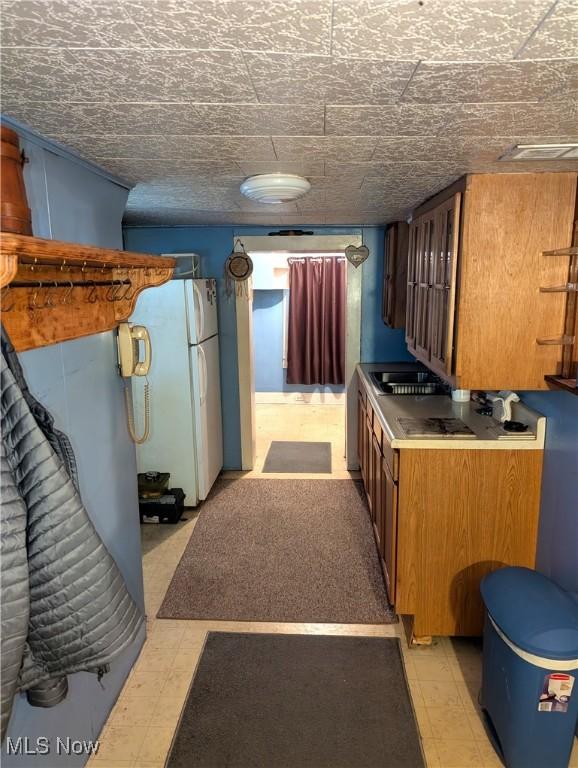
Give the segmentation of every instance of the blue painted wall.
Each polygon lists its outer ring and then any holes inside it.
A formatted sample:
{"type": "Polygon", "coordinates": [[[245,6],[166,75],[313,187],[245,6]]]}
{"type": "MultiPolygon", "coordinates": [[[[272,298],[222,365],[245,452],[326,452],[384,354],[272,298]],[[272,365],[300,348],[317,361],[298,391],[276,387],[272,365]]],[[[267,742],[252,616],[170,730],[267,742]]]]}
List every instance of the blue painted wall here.
{"type": "MultiPolygon", "coordinates": [[[[132,596],[144,608],[137,493],[135,448],[126,430],[122,384],[117,369],[114,333],[104,333],[23,353],[21,358],[30,389],[50,410],[58,427],[68,433],[76,453],[82,497],[91,518],[122,572],[132,596]]],[[[35,235],[108,247],[122,247],[121,222],[128,191],[78,164],[48,151],[43,142],[21,141],[30,162],[25,167],[25,180],[35,235]]],[[[69,676],[69,693],[65,701],[51,709],[31,708],[23,695],[16,698],[8,733],[9,737],[27,736],[32,740],[39,736],[96,739],[144,642],[144,627],[142,636],[111,664],[111,670],[99,684],[95,675],[84,673],[69,676]]],[[[23,768],[84,765],[84,756],[7,756],[3,748],[2,766],[23,768]]]]}
{"type": "Polygon", "coordinates": [[[407,350],[405,340],[405,333],[403,329],[393,330],[384,325],[381,312],[382,308],[384,245],[384,228],[378,227],[368,227],[362,229],[363,237],[363,243],[369,248],[370,256],[363,265],[362,298],[361,362],[378,362],[415,361],[407,350]]]}
{"type": "Polygon", "coordinates": [[[527,405],[544,414],[547,418],[546,448],[544,458],[537,568],[566,589],[578,593],[578,396],[564,392],[525,392],[521,398],[527,405]]]}
{"type": "MultiPolygon", "coordinates": [[[[223,400],[224,466],[229,469],[240,469],[241,462],[237,352],[236,345],[236,322],[234,301],[225,299],[222,276],[225,260],[231,252],[234,236],[266,235],[272,228],[260,227],[126,227],[124,231],[125,247],[129,250],[160,254],[194,251],[202,256],[203,276],[219,279],[219,309],[221,368],[221,384],[223,400]]],[[[311,230],[316,234],[362,233],[363,240],[370,250],[370,257],[363,265],[361,362],[412,360],[406,348],[403,330],[391,330],[384,326],[381,317],[381,300],[383,275],[384,229],[379,227],[322,227],[311,230]]]]}
{"type": "Polygon", "coordinates": [[[283,367],[283,290],[254,290],[253,311],[253,329],[255,368],[255,392],[305,392],[340,393],[345,391],[345,386],[321,385],[293,385],[286,382],[286,371],[283,367]]]}

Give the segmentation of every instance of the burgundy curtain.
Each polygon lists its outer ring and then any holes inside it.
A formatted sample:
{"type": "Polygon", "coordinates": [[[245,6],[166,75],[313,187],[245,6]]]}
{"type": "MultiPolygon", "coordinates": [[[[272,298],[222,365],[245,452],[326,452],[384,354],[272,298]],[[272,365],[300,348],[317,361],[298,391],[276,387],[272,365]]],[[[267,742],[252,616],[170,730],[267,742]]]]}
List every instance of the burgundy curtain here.
{"type": "Polygon", "coordinates": [[[287,384],[345,384],[345,359],[346,261],[344,257],[288,258],[290,279],[287,354],[287,384]]]}

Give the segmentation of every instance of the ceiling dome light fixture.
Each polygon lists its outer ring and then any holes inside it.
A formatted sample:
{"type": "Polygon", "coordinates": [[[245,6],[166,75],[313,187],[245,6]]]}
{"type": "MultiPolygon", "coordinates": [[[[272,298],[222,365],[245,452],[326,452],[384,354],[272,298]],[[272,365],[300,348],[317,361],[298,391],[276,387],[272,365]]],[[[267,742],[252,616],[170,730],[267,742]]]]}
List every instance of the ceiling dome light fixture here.
{"type": "Polygon", "coordinates": [[[271,173],[252,176],[245,180],[240,187],[241,193],[249,199],[266,204],[279,204],[294,201],[309,192],[311,185],[307,179],[297,175],[280,173],[271,173]]]}

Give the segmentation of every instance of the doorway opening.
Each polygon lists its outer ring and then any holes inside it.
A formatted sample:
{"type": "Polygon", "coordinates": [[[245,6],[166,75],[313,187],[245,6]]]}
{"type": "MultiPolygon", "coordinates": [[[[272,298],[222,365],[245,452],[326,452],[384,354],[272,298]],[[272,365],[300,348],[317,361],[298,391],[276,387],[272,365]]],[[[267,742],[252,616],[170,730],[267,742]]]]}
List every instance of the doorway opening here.
{"type": "Polygon", "coordinates": [[[361,245],[361,234],[334,236],[280,237],[249,237],[242,240],[255,265],[248,296],[237,297],[237,324],[243,469],[267,476],[298,474],[303,477],[350,477],[349,470],[357,469],[355,450],[348,451],[348,445],[354,446],[356,410],[352,382],[359,357],[361,286],[361,269],[356,270],[345,260],[344,251],[347,245],[361,245]]]}

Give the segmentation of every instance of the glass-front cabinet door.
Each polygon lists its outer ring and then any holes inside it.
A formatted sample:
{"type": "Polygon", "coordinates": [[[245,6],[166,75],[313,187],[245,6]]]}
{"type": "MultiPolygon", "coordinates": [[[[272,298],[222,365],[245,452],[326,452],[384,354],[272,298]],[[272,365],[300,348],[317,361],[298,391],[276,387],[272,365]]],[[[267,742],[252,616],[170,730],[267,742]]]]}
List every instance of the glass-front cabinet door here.
{"type": "Polygon", "coordinates": [[[431,289],[431,315],[430,356],[432,368],[442,374],[451,375],[452,371],[454,338],[454,326],[458,237],[461,193],[459,192],[436,209],[437,225],[439,236],[439,246],[432,261],[431,289]]]}
{"type": "Polygon", "coordinates": [[[415,348],[419,355],[425,360],[429,360],[431,339],[430,327],[431,305],[431,289],[433,266],[437,256],[438,244],[438,231],[435,211],[421,217],[419,226],[420,232],[417,265],[417,290],[415,348]]]}
{"type": "Polygon", "coordinates": [[[407,303],[406,306],[406,340],[410,350],[415,348],[416,318],[417,280],[418,240],[419,234],[419,220],[415,220],[410,224],[409,231],[408,262],[407,303]]]}

